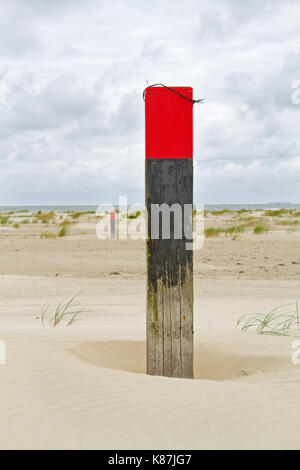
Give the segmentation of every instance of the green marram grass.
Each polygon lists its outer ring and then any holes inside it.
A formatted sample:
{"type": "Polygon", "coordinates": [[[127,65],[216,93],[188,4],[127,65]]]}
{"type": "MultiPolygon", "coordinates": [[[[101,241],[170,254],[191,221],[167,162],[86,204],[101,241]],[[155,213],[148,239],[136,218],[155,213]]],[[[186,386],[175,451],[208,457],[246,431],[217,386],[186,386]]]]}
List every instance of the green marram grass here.
{"type": "Polygon", "coordinates": [[[233,238],[234,238],[239,234],[243,233],[245,230],[245,226],[243,225],[239,225],[235,226],[231,226],[226,228],[225,231],[225,236],[228,235],[229,235],[233,238]]]}
{"type": "Polygon", "coordinates": [[[250,217],[242,217],[238,220],[246,227],[253,227],[258,224],[262,222],[261,219],[258,218],[253,216],[248,216],[250,217]]]}
{"type": "Polygon", "coordinates": [[[264,313],[256,313],[243,315],[238,321],[236,327],[241,329],[244,332],[254,328],[258,334],[262,334],[286,336],[293,335],[291,336],[296,336],[300,335],[300,314],[298,301],[296,304],[289,304],[276,307],[266,314],[264,313]]]}
{"type": "Polygon", "coordinates": [[[43,329],[46,323],[51,327],[56,327],[60,324],[64,322],[66,327],[73,325],[77,321],[80,314],[87,312],[86,308],[82,305],[82,301],[77,300],[77,294],[70,299],[62,301],[53,309],[51,304],[45,304],[42,309],[41,318],[43,329]]]}
{"type": "Polygon", "coordinates": [[[43,232],[40,234],[40,238],[43,239],[54,239],[56,238],[56,234],[49,232],[43,232]]]}
{"type": "Polygon", "coordinates": [[[299,220],[297,219],[292,220],[286,219],[282,219],[284,220],[280,220],[274,223],[277,225],[282,226],[290,226],[297,225],[299,224],[299,220]]]}
{"type": "Polygon", "coordinates": [[[137,211],[134,213],[127,214],[127,218],[130,219],[138,219],[136,218],[140,217],[141,213],[141,211],[137,210],[139,211],[137,211]]]}
{"type": "Polygon", "coordinates": [[[205,233],[205,237],[217,237],[219,234],[224,232],[224,229],[220,228],[210,227],[206,229],[205,228],[204,235],[205,233]]]}
{"type": "Polygon", "coordinates": [[[60,238],[66,236],[68,234],[66,226],[63,226],[59,231],[57,236],[60,238]]]}
{"type": "Polygon", "coordinates": [[[2,216],[1,215],[0,220],[1,225],[6,225],[9,221],[9,216],[2,216]]]}
{"type": "Polygon", "coordinates": [[[44,212],[38,211],[35,215],[35,217],[41,220],[46,219],[46,220],[55,218],[55,214],[53,210],[50,211],[46,212],[44,212]]]}
{"type": "Polygon", "coordinates": [[[96,211],[93,211],[89,210],[87,211],[80,211],[72,213],[69,215],[73,218],[71,219],[77,219],[82,216],[85,215],[92,215],[96,213],[96,211]]]}
{"type": "Polygon", "coordinates": [[[60,222],[59,226],[60,225],[61,227],[68,226],[72,223],[70,219],[66,218],[65,218],[60,222]]]}
{"type": "Polygon", "coordinates": [[[230,214],[233,212],[229,209],[225,208],[224,209],[212,211],[211,212],[212,215],[217,215],[217,216],[229,213],[230,214]]]}
{"type": "Polygon", "coordinates": [[[259,235],[257,234],[262,234],[267,232],[270,229],[266,226],[262,225],[256,225],[253,230],[253,233],[259,235]]]}
{"type": "Polygon", "coordinates": [[[282,209],[275,209],[265,210],[264,212],[264,216],[270,217],[274,217],[281,216],[281,215],[290,213],[290,211],[284,208],[280,208],[282,209]]]}

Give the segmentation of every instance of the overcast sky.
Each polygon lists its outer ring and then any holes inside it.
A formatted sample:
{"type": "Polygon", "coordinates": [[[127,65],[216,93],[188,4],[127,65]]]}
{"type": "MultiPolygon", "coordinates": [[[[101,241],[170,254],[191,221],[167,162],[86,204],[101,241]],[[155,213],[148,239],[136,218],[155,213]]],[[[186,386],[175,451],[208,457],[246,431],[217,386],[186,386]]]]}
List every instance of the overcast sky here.
{"type": "Polygon", "coordinates": [[[231,0],[144,1],[140,0],[0,0],[1,11],[0,23],[0,204],[83,204],[116,203],[119,195],[128,195],[130,202],[144,202],[144,105],[141,94],[147,82],[193,86],[195,98],[204,97],[205,103],[194,107],[195,202],[200,203],[263,203],[273,201],[300,202],[300,106],[292,103],[292,83],[300,78],[300,37],[299,30],[300,0],[250,0],[246,2],[231,0]]]}

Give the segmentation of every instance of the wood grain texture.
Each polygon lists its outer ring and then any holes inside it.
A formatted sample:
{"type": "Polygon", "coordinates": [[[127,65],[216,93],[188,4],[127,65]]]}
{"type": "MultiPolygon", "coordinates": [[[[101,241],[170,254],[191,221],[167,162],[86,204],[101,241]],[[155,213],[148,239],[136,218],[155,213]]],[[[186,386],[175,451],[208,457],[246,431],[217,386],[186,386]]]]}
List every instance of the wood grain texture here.
{"type": "Polygon", "coordinates": [[[186,250],[186,243],[191,241],[191,225],[192,213],[187,215],[186,204],[192,209],[193,197],[193,164],[192,159],[146,159],[146,203],[148,215],[147,270],[147,374],[189,378],[193,378],[193,250],[186,250]],[[151,209],[153,204],[166,204],[170,207],[176,203],[181,209],[182,237],[178,239],[172,211],[170,213],[170,239],[163,239],[162,226],[161,221],[157,240],[150,237],[153,233],[153,218],[151,219],[151,209]],[[190,225],[184,234],[184,218],[190,221],[190,225]]]}

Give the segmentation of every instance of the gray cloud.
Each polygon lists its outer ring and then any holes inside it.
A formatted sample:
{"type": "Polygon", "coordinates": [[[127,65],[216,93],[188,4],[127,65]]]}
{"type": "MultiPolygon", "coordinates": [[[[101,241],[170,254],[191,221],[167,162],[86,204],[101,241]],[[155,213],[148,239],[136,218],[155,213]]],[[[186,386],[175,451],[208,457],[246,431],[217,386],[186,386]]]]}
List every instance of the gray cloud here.
{"type": "Polygon", "coordinates": [[[300,6],[296,0],[274,0],[243,2],[232,0],[189,1],[184,4],[176,0],[170,4],[155,0],[151,4],[136,1],[56,0],[38,0],[32,2],[2,0],[2,14],[0,20],[0,77],[6,88],[6,105],[0,105],[0,199],[3,203],[95,203],[117,199],[119,194],[127,194],[135,201],[144,201],[144,104],[141,96],[147,81],[194,86],[194,95],[207,98],[205,104],[195,107],[195,136],[196,202],[255,202],[279,199],[299,201],[300,151],[298,124],[300,108],[291,102],[291,83],[300,78],[299,61],[300,47],[298,22],[300,6]]]}
{"type": "Polygon", "coordinates": [[[47,83],[46,86],[38,90],[34,88],[31,75],[24,76],[22,84],[14,87],[11,97],[11,104],[4,112],[2,116],[2,125],[12,130],[35,130],[59,128],[66,126],[71,122],[76,122],[87,114],[92,112],[96,105],[95,97],[83,87],[76,83],[76,78],[72,75],[68,74],[59,77],[47,83]]]}

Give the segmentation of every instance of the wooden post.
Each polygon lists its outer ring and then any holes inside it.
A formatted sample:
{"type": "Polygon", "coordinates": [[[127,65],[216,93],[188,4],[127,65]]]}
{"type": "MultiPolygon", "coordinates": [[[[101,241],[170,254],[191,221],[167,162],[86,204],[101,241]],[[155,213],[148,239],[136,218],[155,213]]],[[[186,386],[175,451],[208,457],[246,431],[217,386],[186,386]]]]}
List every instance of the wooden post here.
{"type": "Polygon", "coordinates": [[[193,378],[193,251],[187,248],[187,243],[191,244],[192,235],[193,175],[193,118],[192,87],[173,87],[172,90],[162,87],[148,87],[145,92],[146,138],[146,205],[148,216],[147,259],[147,374],[175,377],[193,378]],[[182,93],[186,99],[176,92],[182,93]]]}

